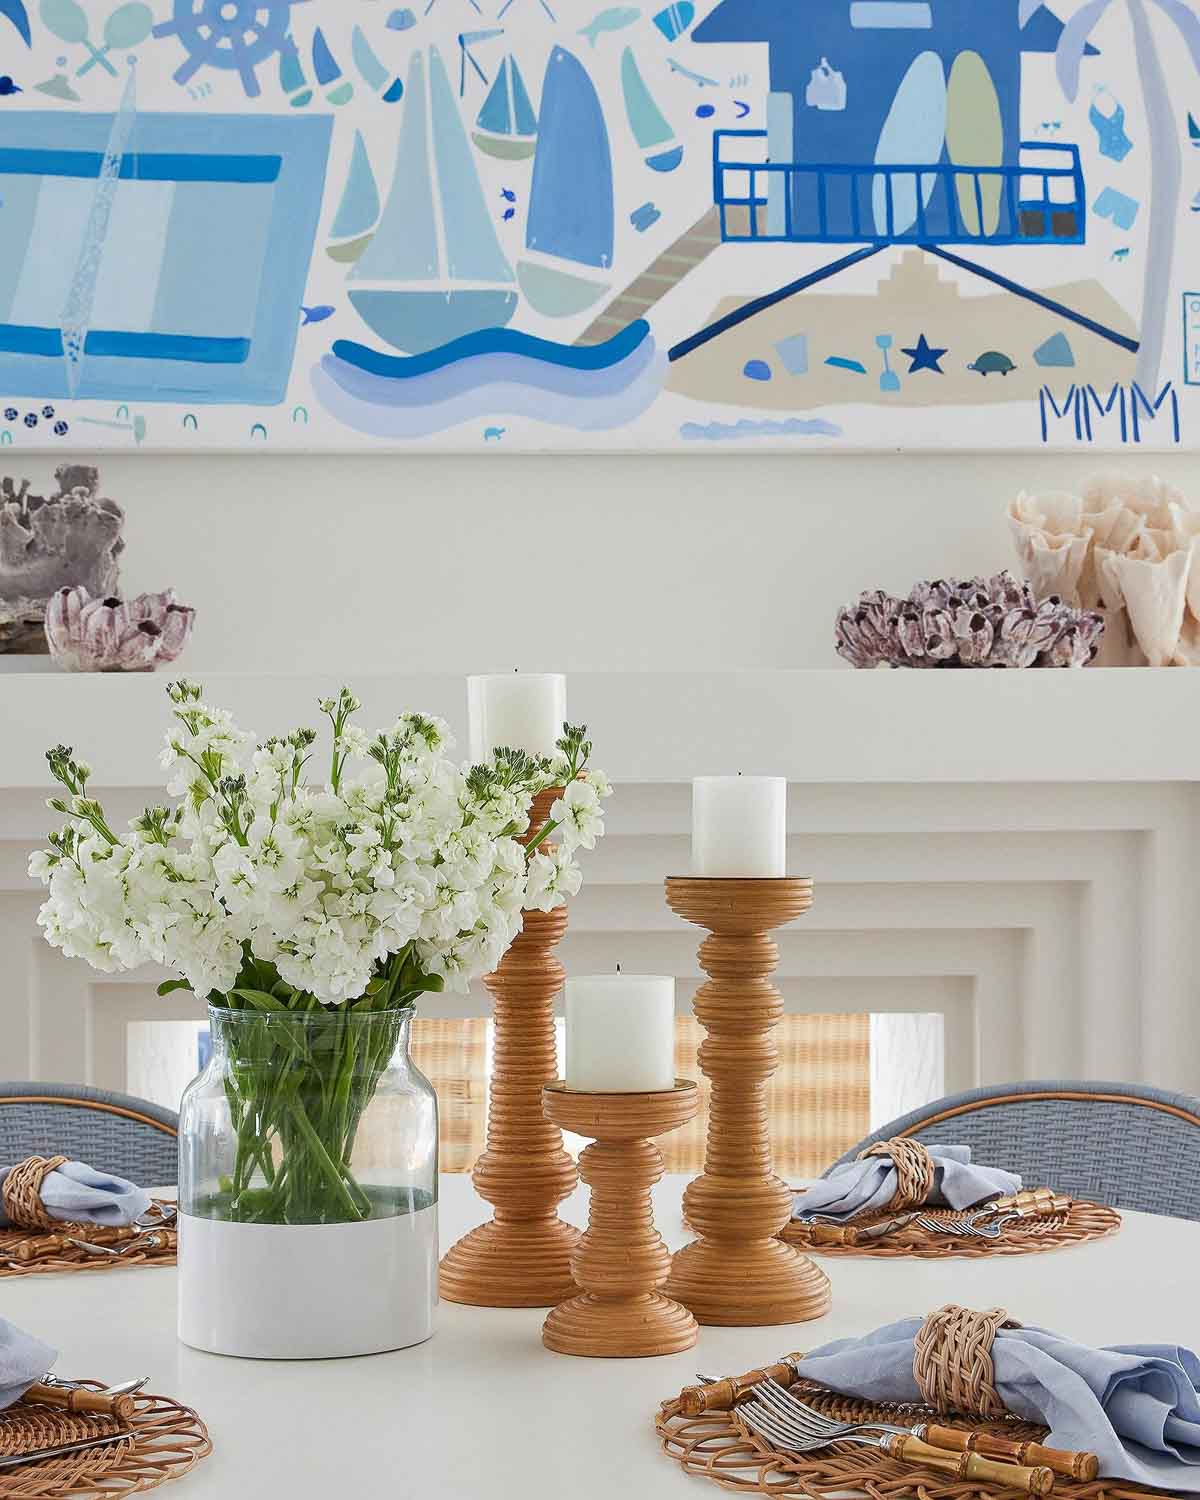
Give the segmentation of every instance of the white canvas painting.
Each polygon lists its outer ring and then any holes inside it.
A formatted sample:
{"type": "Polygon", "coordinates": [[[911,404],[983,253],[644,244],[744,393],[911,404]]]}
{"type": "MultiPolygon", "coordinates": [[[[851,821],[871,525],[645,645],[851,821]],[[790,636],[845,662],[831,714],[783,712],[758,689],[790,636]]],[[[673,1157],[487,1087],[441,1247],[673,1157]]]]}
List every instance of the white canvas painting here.
{"type": "Polygon", "coordinates": [[[556,0],[0,0],[0,445],[67,454],[100,449],[509,451],[984,449],[1171,449],[1196,444],[1200,422],[1200,5],[1184,0],[651,0],[643,5],[556,0]]]}

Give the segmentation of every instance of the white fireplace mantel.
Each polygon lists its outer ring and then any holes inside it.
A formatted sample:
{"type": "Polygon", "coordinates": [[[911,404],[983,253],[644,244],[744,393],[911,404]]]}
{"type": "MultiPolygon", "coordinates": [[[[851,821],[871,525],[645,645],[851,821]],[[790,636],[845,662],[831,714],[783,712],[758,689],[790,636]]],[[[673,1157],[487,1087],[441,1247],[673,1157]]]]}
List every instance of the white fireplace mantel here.
{"type": "MultiPolygon", "coordinates": [[[[688,867],[690,777],[739,769],[789,777],[789,868],[816,878],[814,910],[779,934],[779,984],[790,1011],[939,1013],[944,1019],[946,1088],[1047,1076],[1143,1080],[1200,1093],[1200,674],[1182,670],[858,673],[851,671],[575,674],[569,679],[568,714],[591,725],[596,760],[616,782],[607,836],[591,856],[562,953],[576,973],[624,968],[678,975],[681,1007],[698,981],[697,934],[665,908],[661,879],[688,867]]],[[[0,954],[6,985],[0,1016],[0,1074],[123,1085],[125,1027],[132,1021],[198,1013],[189,996],[155,997],[156,972],[101,976],[48,950],[33,926],[40,894],[25,875],[26,854],[48,831],[46,746],[65,741],[87,756],[113,816],[126,818],[163,791],[157,757],[168,718],[164,675],[126,676],[0,675],[0,954]]],[[[336,690],[339,681],[300,674],[205,676],[206,696],[264,735],[319,721],[314,700],[336,690]]],[[[444,715],[465,744],[465,682],[454,676],[364,676],[347,669],[371,727],[406,706],[444,715]]],[[[487,997],[431,997],[430,1013],[486,1014],[487,997]]]]}

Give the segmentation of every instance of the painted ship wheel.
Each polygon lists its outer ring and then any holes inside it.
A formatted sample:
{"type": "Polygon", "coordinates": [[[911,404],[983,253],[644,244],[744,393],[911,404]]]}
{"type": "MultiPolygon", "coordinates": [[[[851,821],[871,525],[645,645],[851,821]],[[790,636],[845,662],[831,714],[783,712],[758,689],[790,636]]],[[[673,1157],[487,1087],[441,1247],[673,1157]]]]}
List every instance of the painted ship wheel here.
{"type": "Polygon", "coordinates": [[[173,75],[176,82],[185,86],[199,69],[206,66],[239,73],[247,97],[258,97],[261,91],[255,72],[257,66],[276,55],[287,45],[291,6],[298,0],[174,0],[173,18],[154,27],[154,37],[177,36],[189,55],[173,75]]]}

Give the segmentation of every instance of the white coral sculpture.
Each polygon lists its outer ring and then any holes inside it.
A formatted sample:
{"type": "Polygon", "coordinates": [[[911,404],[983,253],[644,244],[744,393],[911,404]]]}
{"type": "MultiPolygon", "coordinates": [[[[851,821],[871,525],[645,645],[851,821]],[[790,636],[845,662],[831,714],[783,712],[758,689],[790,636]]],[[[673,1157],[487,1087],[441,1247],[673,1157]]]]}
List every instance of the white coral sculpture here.
{"type": "Polygon", "coordinates": [[[1079,608],[1101,611],[1107,624],[1096,666],[1200,666],[1200,513],[1190,508],[1182,493],[1153,476],[1142,481],[1107,473],[1090,480],[1080,496],[1058,490],[1041,495],[1020,494],[1009,505],[1008,518],[1023,572],[1039,598],[1055,594],[1079,608]]]}

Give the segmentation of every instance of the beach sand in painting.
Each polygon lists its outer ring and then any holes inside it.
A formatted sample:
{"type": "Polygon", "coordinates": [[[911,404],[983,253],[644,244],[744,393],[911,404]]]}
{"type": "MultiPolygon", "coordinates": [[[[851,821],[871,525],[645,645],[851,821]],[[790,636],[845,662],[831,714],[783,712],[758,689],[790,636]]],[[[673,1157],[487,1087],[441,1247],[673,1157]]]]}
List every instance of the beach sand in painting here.
{"type": "MultiPolygon", "coordinates": [[[[1044,384],[1070,382],[1073,368],[1100,390],[1132,381],[1137,356],[1050,311],[1001,290],[966,293],[922,250],[905,250],[871,296],[810,289],[759,314],[672,364],[667,389],[698,400],[772,411],[805,411],[853,403],[921,407],[1033,401],[1044,384]],[[807,336],[807,373],[791,375],[775,346],[799,334],[807,336]],[[899,389],[881,389],[883,361],[874,341],[890,334],[889,364],[899,380],[899,389]],[[933,349],[945,349],[936,370],[902,352],[917,347],[923,333],[933,349]],[[1063,335],[1076,367],[1037,363],[1035,350],[1061,351],[1063,344],[1063,335]],[[867,366],[865,374],[824,362],[850,350],[867,366]],[[748,378],[743,372],[749,362],[766,360],[772,379],[748,378]],[[1016,367],[1006,374],[979,356],[1001,354],[1016,367]]],[[[1044,288],[1042,294],[1120,333],[1136,337],[1136,327],[1114,298],[1093,279],[1044,288]]],[[[711,309],[705,322],[713,322],[742,306],[749,299],[730,296],[711,309]]]]}

